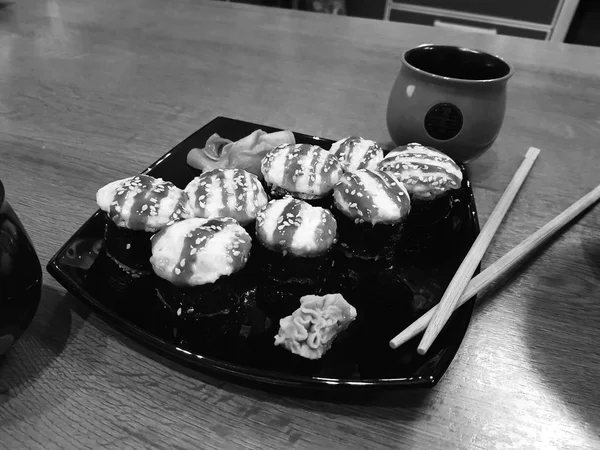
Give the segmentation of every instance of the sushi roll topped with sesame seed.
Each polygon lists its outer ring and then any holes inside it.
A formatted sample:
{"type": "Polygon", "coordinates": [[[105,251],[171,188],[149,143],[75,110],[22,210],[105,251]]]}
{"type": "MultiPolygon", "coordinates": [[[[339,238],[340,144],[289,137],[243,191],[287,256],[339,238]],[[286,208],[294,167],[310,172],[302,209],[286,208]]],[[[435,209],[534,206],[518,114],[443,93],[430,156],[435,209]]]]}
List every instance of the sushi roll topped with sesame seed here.
{"type": "Polygon", "coordinates": [[[105,243],[102,255],[108,257],[106,270],[114,273],[115,285],[120,289],[129,289],[132,279],[150,275],[152,270],[149,260],[151,254],[150,237],[168,224],[193,217],[188,209],[188,198],[186,193],[170,182],[147,175],[137,175],[112,182],[99,189],[96,195],[97,204],[104,213],[105,225],[104,239],[105,243]]]}
{"type": "Polygon", "coordinates": [[[378,169],[388,172],[393,173],[400,182],[404,183],[413,198],[426,201],[435,199],[453,190],[459,189],[462,183],[463,177],[460,167],[447,155],[435,149],[416,143],[412,143],[392,150],[378,165],[378,169]]]}
{"type": "Polygon", "coordinates": [[[256,238],[261,245],[257,245],[254,254],[260,262],[259,278],[263,278],[256,291],[257,304],[276,324],[279,318],[289,315],[299,306],[299,299],[304,295],[321,293],[330,274],[334,263],[333,247],[337,239],[337,224],[331,210],[309,204],[305,201],[288,196],[281,199],[272,200],[259,212],[256,222],[256,238]]]}
{"type": "Polygon", "coordinates": [[[410,201],[409,194],[404,185],[391,174],[386,172],[363,169],[350,173],[345,173],[334,189],[334,201],[336,208],[346,216],[358,223],[366,222],[374,225],[378,223],[397,223],[410,213],[410,201]]]}
{"type": "Polygon", "coordinates": [[[187,209],[188,198],[186,193],[170,182],[147,175],[137,175],[109,183],[97,191],[96,197],[98,206],[107,213],[108,217],[119,227],[137,231],[156,232],[171,222],[191,217],[190,213],[187,209]]]}
{"type": "Polygon", "coordinates": [[[274,196],[284,196],[288,194],[300,199],[307,200],[320,199],[330,194],[334,186],[339,180],[343,172],[341,164],[335,156],[328,151],[316,145],[304,144],[283,144],[268,152],[261,162],[261,170],[267,184],[271,189],[274,196]]]}
{"type": "Polygon", "coordinates": [[[392,257],[394,249],[401,236],[402,229],[411,209],[411,203],[409,194],[403,184],[398,181],[392,174],[380,171],[362,170],[346,173],[334,189],[333,197],[335,206],[333,211],[338,224],[340,237],[340,246],[345,256],[353,259],[389,261],[392,257]]]}
{"type": "Polygon", "coordinates": [[[149,261],[157,278],[154,283],[157,296],[164,309],[165,324],[172,329],[174,339],[187,345],[201,344],[206,345],[216,344],[227,335],[234,336],[238,333],[244,318],[244,293],[248,287],[247,276],[245,269],[251,247],[251,238],[241,225],[232,218],[192,218],[170,224],[151,238],[152,254],[149,261]]]}
{"type": "Polygon", "coordinates": [[[203,285],[216,282],[220,277],[232,275],[244,267],[248,259],[251,247],[251,239],[247,232],[232,218],[192,218],[171,224],[152,237],[152,254],[150,261],[155,273],[161,278],[176,286],[189,287],[203,285]]]}
{"type": "Polygon", "coordinates": [[[257,176],[244,170],[230,168],[232,169],[215,169],[205,172],[191,181],[185,189],[189,199],[189,208],[194,216],[202,218],[225,217],[231,217],[238,221],[243,227],[254,221],[258,212],[268,201],[267,195],[257,176]]]}
{"type": "Polygon", "coordinates": [[[314,257],[322,255],[330,249],[336,239],[337,227],[336,221],[329,210],[319,207],[312,206],[305,202],[288,196],[282,199],[270,201],[258,214],[256,225],[256,235],[259,241],[268,249],[280,253],[304,257],[314,257]]]}
{"type": "Polygon", "coordinates": [[[352,172],[357,170],[366,169],[374,170],[383,159],[384,156],[382,147],[374,141],[365,139],[361,137],[351,136],[336,142],[332,145],[330,151],[340,162],[344,171],[348,172],[352,172]]]}

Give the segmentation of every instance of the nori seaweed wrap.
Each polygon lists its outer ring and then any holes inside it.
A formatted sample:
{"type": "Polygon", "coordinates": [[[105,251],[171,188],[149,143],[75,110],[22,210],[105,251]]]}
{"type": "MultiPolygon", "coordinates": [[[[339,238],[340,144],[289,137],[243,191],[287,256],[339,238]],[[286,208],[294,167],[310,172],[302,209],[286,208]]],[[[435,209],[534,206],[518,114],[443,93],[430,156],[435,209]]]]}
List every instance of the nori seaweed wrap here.
{"type": "Polygon", "coordinates": [[[289,196],[282,199],[270,201],[264,209],[258,213],[256,225],[256,237],[261,247],[258,262],[261,266],[261,283],[257,292],[257,304],[274,319],[288,315],[298,307],[300,297],[309,294],[318,294],[331,271],[332,263],[331,249],[337,238],[337,225],[331,211],[315,206],[289,196]]]}
{"type": "Polygon", "coordinates": [[[406,223],[407,231],[411,236],[410,241],[403,242],[400,250],[406,254],[412,254],[423,259],[430,257],[431,253],[442,246],[451,232],[451,225],[448,221],[455,197],[458,193],[463,181],[463,175],[459,166],[448,156],[438,150],[415,143],[397,148],[388,153],[379,165],[379,169],[392,174],[405,185],[411,197],[412,207],[411,213],[406,223]]]}
{"type": "Polygon", "coordinates": [[[146,175],[138,175],[112,182],[99,189],[96,195],[97,204],[105,213],[106,221],[104,255],[115,264],[111,274],[118,285],[126,286],[129,278],[137,278],[151,274],[151,266],[149,261],[151,254],[150,237],[170,223],[191,217],[187,207],[188,199],[186,193],[170,182],[146,175]]]}
{"type": "Polygon", "coordinates": [[[156,290],[159,298],[169,313],[169,318],[182,340],[192,343],[208,339],[218,339],[226,335],[238,332],[243,320],[242,307],[244,291],[249,285],[243,270],[248,259],[251,247],[251,239],[247,232],[232,218],[193,218],[174,223],[152,237],[152,256],[150,260],[154,271],[159,278],[156,284],[156,290]]]}

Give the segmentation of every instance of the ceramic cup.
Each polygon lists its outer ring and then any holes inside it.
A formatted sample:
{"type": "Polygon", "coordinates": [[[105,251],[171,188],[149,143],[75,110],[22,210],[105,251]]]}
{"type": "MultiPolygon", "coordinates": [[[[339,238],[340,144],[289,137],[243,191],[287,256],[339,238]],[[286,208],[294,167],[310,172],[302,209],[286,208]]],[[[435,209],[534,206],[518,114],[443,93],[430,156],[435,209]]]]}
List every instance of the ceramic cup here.
{"type": "Polygon", "coordinates": [[[37,310],[41,295],[42,279],[42,272],[39,260],[31,241],[23,225],[6,199],[3,185],[0,181],[0,362],[2,357],[13,345],[29,325],[37,310]]]}
{"type": "Polygon", "coordinates": [[[469,162],[484,153],[492,144],[498,135],[504,119],[506,104],[506,83],[513,73],[512,66],[498,57],[481,51],[453,46],[426,44],[403,52],[401,68],[391,92],[387,109],[387,123],[389,134],[396,145],[403,145],[414,142],[433,147],[447,154],[458,162],[469,162]]]}

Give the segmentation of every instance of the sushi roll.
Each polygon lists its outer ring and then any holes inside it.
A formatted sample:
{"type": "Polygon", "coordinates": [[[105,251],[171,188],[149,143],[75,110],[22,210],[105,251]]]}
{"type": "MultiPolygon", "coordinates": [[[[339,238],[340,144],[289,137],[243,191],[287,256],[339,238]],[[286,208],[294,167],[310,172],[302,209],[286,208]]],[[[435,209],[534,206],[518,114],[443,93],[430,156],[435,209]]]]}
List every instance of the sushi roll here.
{"type": "Polygon", "coordinates": [[[267,195],[257,176],[241,169],[213,169],[195,178],[186,186],[185,191],[189,198],[189,209],[194,216],[201,218],[230,217],[234,219],[252,235],[255,228],[254,223],[258,211],[266,205],[268,201],[267,195]]]}
{"type": "Polygon", "coordinates": [[[243,320],[243,291],[246,285],[243,269],[246,265],[251,249],[251,239],[247,232],[232,218],[192,218],[171,224],[152,237],[152,255],[150,259],[154,273],[158,276],[156,287],[157,295],[167,311],[167,317],[171,321],[176,337],[188,343],[214,341],[232,333],[238,332],[243,320]]]}
{"type": "Polygon", "coordinates": [[[409,194],[404,185],[391,174],[386,172],[363,169],[358,171],[345,173],[334,189],[334,214],[338,223],[340,246],[346,256],[374,260],[391,257],[396,243],[399,239],[402,226],[411,209],[409,194]]]}
{"type": "Polygon", "coordinates": [[[137,175],[112,182],[99,189],[96,196],[98,206],[105,214],[106,221],[105,232],[105,253],[123,272],[133,277],[140,277],[151,273],[150,257],[151,253],[150,237],[169,223],[192,217],[187,208],[188,200],[187,194],[170,182],[147,175],[137,175]]]}
{"type": "Polygon", "coordinates": [[[330,251],[336,241],[337,233],[337,224],[330,210],[314,206],[289,196],[284,198],[270,201],[258,214],[256,224],[256,237],[261,247],[260,263],[262,271],[262,281],[257,292],[257,304],[272,318],[279,318],[289,314],[298,307],[300,296],[319,292],[332,267],[332,256],[330,251]]]}
{"type": "Polygon", "coordinates": [[[339,180],[343,172],[342,166],[336,157],[326,150],[316,145],[304,144],[285,144],[277,147],[266,154],[261,163],[261,169],[272,198],[282,198],[287,195],[306,201],[314,205],[327,207],[331,205],[331,193],[334,186],[339,180]]]}
{"type": "Polygon", "coordinates": [[[411,197],[413,208],[411,215],[411,221],[417,221],[424,223],[436,221],[446,216],[451,205],[452,194],[461,188],[463,177],[460,167],[448,156],[438,150],[415,143],[393,149],[378,165],[378,169],[392,174],[405,185],[411,197]]]}
{"type": "Polygon", "coordinates": [[[336,142],[331,146],[330,151],[340,162],[344,171],[349,172],[364,169],[375,170],[384,157],[383,150],[380,145],[373,141],[365,139],[361,137],[351,136],[336,142]]]}
{"type": "Polygon", "coordinates": [[[411,197],[412,209],[406,224],[407,228],[406,238],[399,248],[405,254],[421,259],[430,259],[431,255],[436,252],[444,253],[452,240],[452,230],[453,226],[451,214],[452,208],[459,195],[463,182],[463,174],[460,167],[448,156],[438,150],[415,143],[393,149],[379,165],[379,169],[392,174],[405,185],[411,197]]]}

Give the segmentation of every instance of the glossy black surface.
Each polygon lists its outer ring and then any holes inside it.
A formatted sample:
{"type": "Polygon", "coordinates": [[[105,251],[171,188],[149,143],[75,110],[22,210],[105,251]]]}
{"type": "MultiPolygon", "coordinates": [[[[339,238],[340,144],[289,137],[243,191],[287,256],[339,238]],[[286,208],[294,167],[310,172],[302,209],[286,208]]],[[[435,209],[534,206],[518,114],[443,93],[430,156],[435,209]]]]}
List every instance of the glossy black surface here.
{"type": "MultiPolygon", "coordinates": [[[[245,381],[258,382],[264,387],[282,386],[339,391],[354,391],[369,387],[400,387],[433,386],[445,372],[460,345],[471,316],[473,301],[465,303],[453,316],[427,356],[419,356],[416,352],[417,338],[396,350],[389,349],[388,341],[438,301],[463,257],[479,232],[479,227],[471,189],[467,181],[457,193],[452,210],[439,230],[445,234],[425,258],[415,258],[399,249],[393,265],[388,260],[370,261],[347,259],[337,247],[334,251],[335,263],[325,282],[314,288],[323,292],[342,292],[358,311],[358,318],[347,331],[340,335],[329,352],[320,361],[307,361],[272,344],[279,325],[257,306],[256,296],[266,285],[265,274],[252,277],[259,285],[249,290],[244,302],[243,323],[238,332],[223,339],[193,342],[183,339],[175,333],[164,304],[157,299],[155,287],[159,281],[153,274],[148,280],[132,284],[126,292],[116,292],[106,281],[109,272],[103,269],[103,215],[98,211],[80,228],[49,262],[48,271],[69,290],[102,312],[109,323],[149,346],[156,351],[202,370],[210,370],[245,381]]],[[[186,165],[186,155],[191,148],[203,146],[209,136],[215,133],[233,140],[240,139],[258,128],[268,132],[277,131],[271,127],[219,117],[208,124],[177,146],[144,172],[171,181],[183,188],[193,177],[195,172],[186,165]]],[[[429,231],[409,225],[400,242],[419,241],[429,231]]],[[[332,141],[296,133],[297,141],[329,147],[332,141]]]]}
{"type": "Polygon", "coordinates": [[[34,248],[21,222],[5,197],[4,187],[0,181],[0,357],[5,354],[18,339],[29,325],[37,310],[41,295],[42,275],[40,263],[34,248]]]}
{"type": "Polygon", "coordinates": [[[480,51],[452,46],[434,45],[427,45],[414,48],[406,52],[404,57],[407,63],[416,68],[435,75],[462,80],[493,80],[502,78],[508,75],[511,70],[510,66],[498,57],[480,51]]]}

